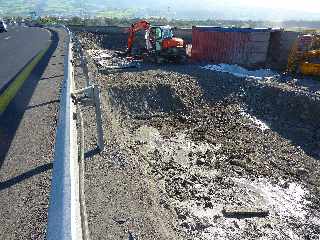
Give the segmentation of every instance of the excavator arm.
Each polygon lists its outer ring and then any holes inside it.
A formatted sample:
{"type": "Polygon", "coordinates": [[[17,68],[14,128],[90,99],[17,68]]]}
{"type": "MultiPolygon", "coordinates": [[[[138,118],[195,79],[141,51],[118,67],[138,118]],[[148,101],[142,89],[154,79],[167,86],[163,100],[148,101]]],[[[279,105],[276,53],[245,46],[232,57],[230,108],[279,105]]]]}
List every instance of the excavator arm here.
{"type": "Polygon", "coordinates": [[[129,29],[128,46],[127,53],[130,54],[131,54],[132,51],[132,47],[135,39],[136,32],[140,31],[141,30],[146,30],[150,28],[150,23],[144,20],[137,22],[131,25],[131,27],[129,29]]]}

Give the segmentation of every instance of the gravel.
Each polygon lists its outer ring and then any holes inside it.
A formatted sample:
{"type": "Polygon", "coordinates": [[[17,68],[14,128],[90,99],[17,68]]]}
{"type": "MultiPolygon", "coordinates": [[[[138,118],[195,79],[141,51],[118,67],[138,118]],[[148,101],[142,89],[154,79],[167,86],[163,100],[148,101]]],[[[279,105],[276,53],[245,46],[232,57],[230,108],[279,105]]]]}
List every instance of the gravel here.
{"type": "MultiPolygon", "coordinates": [[[[139,68],[118,70],[105,74],[97,74],[96,82],[101,88],[106,150],[98,155],[89,150],[86,165],[86,193],[92,239],[128,239],[129,233],[133,232],[141,239],[283,239],[317,239],[320,233],[320,180],[318,175],[320,167],[320,133],[319,129],[320,99],[316,93],[287,81],[248,79],[202,69],[197,64],[175,65],[143,65],[139,68]],[[241,209],[262,209],[269,213],[262,216],[243,216],[241,209]],[[240,208],[239,217],[229,217],[223,214],[226,208],[240,208]]],[[[94,119],[91,110],[86,110],[86,140],[88,149],[94,149],[96,144],[94,119]]],[[[85,49],[101,48],[94,42],[96,38],[91,36],[83,41],[85,49]]],[[[92,60],[90,64],[91,71],[96,71],[92,60]]]]}

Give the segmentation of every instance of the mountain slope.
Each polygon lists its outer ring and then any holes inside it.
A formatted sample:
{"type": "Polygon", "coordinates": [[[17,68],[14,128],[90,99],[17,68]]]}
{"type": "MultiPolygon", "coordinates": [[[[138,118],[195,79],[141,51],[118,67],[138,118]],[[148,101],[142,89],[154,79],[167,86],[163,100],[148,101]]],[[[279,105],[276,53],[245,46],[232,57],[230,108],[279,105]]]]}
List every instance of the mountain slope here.
{"type": "MultiPolygon", "coordinates": [[[[148,0],[0,0],[0,15],[29,15],[31,11],[35,11],[40,15],[76,15],[80,16],[83,14],[92,16],[121,17],[137,17],[160,16],[175,18],[200,19],[217,19],[254,20],[278,20],[278,21],[290,19],[305,20],[320,20],[320,12],[308,11],[304,8],[292,7],[288,8],[280,4],[277,6],[275,3],[276,0],[269,0],[273,4],[265,5],[249,4],[253,0],[242,0],[244,1],[228,0],[221,1],[215,0],[201,0],[201,4],[196,0],[177,0],[173,1],[165,0],[152,2],[148,0]]],[[[305,0],[308,1],[315,1],[313,0],[305,0]]]]}

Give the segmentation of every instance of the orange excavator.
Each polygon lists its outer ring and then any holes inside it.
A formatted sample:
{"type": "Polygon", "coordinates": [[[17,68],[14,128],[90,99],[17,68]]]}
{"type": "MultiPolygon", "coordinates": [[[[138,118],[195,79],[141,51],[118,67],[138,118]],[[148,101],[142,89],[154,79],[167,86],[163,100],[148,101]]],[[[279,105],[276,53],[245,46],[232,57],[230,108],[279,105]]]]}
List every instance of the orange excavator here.
{"type": "Polygon", "coordinates": [[[187,58],[186,51],[183,39],[174,37],[172,28],[169,26],[152,26],[147,20],[142,20],[133,24],[129,27],[129,32],[127,54],[131,56],[133,47],[137,31],[145,30],[145,42],[146,42],[144,50],[146,50],[143,55],[143,58],[148,61],[152,61],[157,63],[170,62],[185,62],[187,58]]]}

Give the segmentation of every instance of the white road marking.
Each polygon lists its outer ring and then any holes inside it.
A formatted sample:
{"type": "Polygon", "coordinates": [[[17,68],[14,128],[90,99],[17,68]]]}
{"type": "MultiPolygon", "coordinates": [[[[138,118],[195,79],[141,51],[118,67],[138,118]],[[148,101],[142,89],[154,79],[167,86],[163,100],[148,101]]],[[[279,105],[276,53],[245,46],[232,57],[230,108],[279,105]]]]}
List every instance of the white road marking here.
{"type": "Polygon", "coordinates": [[[9,36],[3,39],[8,40],[11,38],[11,37],[12,36],[9,36]]]}

